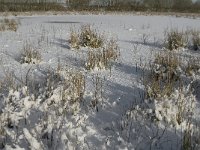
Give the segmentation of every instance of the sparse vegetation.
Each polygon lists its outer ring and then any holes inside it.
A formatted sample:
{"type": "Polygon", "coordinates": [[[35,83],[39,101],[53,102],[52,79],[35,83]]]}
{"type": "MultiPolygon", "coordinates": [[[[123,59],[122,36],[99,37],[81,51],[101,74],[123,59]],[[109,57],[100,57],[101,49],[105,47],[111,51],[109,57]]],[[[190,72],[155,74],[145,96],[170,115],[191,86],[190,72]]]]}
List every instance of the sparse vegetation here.
{"type": "Polygon", "coordinates": [[[78,33],[72,29],[70,31],[70,37],[69,42],[72,48],[79,49],[80,47],[80,41],[78,33]]]}
{"type": "Polygon", "coordinates": [[[0,31],[4,31],[8,30],[15,31],[16,32],[18,28],[18,27],[20,24],[20,22],[13,19],[9,19],[5,18],[6,19],[0,20],[0,31]]]}
{"type": "Polygon", "coordinates": [[[88,70],[99,69],[106,69],[111,67],[111,63],[117,59],[118,59],[120,55],[119,48],[115,40],[112,39],[107,43],[105,47],[97,49],[91,49],[88,51],[86,65],[85,63],[87,71],[88,70]]]}
{"type": "Polygon", "coordinates": [[[80,49],[80,47],[88,47],[87,58],[85,65],[85,66],[87,70],[100,69],[106,69],[111,67],[111,63],[112,61],[116,61],[119,58],[120,54],[119,48],[115,39],[112,39],[106,42],[105,41],[105,37],[104,37],[101,35],[89,25],[85,25],[81,27],[80,34],[79,34],[75,31],[72,28],[71,30],[69,42],[70,42],[72,48],[80,49]]]}
{"type": "Polygon", "coordinates": [[[80,72],[76,72],[72,73],[70,72],[66,74],[64,82],[64,89],[62,93],[62,99],[64,100],[68,100],[73,103],[79,102],[78,103],[82,102],[85,90],[85,76],[80,72]]]}
{"type": "Polygon", "coordinates": [[[197,58],[194,57],[190,58],[185,69],[185,71],[186,75],[191,76],[198,75],[200,72],[199,73],[200,69],[200,60],[197,58]]]}
{"type": "Polygon", "coordinates": [[[192,34],[192,44],[193,48],[195,51],[200,50],[200,32],[198,31],[193,31],[192,34]]]}
{"type": "Polygon", "coordinates": [[[98,73],[97,75],[94,75],[93,78],[94,94],[91,101],[91,107],[96,109],[97,113],[99,109],[99,107],[102,105],[103,101],[102,103],[103,99],[103,80],[99,77],[98,73]]]}
{"type": "Polygon", "coordinates": [[[147,81],[147,97],[152,98],[157,98],[165,96],[170,96],[174,90],[174,89],[180,81],[181,61],[175,54],[171,53],[163,52],[165,53],[158,54],[155,58],[155,60],[152,66],[150,67],[152,68],[150,76],[150,81],[148,78],[147,81]]]}
{"type": "Polygon", "coordinates": [[[178,50],[179,48],[183,48],[187,46],[187,41],[184,33],[182,32],[177,31],[179,30],[172,30],[166,33],[166,41],[167,47],[166,45],[167,49],[168,49],[172,51],[173,50],[178,50]]]}
{"type": "Polygon", "coordinates": [[[26,44],[23,49],[23,50],[20,62],[23,63],[32,64],[36,64],[40,62],[41,60],[41,55],[40,51],[35,48],[29,44],[26,44]]]}
{"type": "MultiPolygon", "coordinates": [[[[67,16],[54,17],[24,17],[19,32],[0,32],[0,44],[0,64],[1,70],[0,75],[1,79],[0,84],[0,149],[31,149],[38,150],[47,149],[51,150],[56,149],[141,149],[149,150],[188,149],[198,150],[200,145],[199,114],[200,64],[198,52],[190,51],[193,36],[190,27],[199,20],[181,18],[183,22],[188,21],[187,25],[181,24],[183,28],[189,30],[181,32],[186,41],[184,45],[177,35],[169,32],[171,46],[164,48],[160,31],[164,30],[161,25],[156,32],[152,28],[158,18],[160,22],[167,18],[155,16],[132,16],[127,15],[121,20],[121,16],[88,16],[95,19],[91,21],[95,26],[83,25],[75,20],[89,23],[87,16],[67,16]],[[74,27],[82,26],[77,31],[69,27],[75,23],[74,27]],[[105,29],[108,33],[101,34],[99,29],[105,29]],[[110,36],[114,33],[120,39],[114,39],[110,36]],[[184,46],[184,51],[175,51],[180,48],[184,46]],[[69,32],[69,43],[65,39],[69,32]],[[103,25],[97,29],[93,27],[101,25],[101,20],[103,25]],[[140,21],[133,25],[139,17],[140,21]],[[22,51],[18,49],[24,45],[22,51]],[[188,35],[189,40],[184,37],[188,35]]],[[[173,17],[178,27],[180,23],[178,18],[173,17]]],[[[160,9],[160,4],[156,3],[156,9],[160,9]]]]}
{"type": "Polygon", "coordinates": [[[102,35],[98,34],[98,32],[93,29],[92,29],[90,25],[85,25],[81,27],[80,40],[81,47],[82,46],[86,47],[87,46],[93,48],[98,48],[103,46],[103,39],[102,35]]]}
{"type": "Polygon", "coordinates": [[[102,35],[101,35],[94,29],[89,25],[83,25],[80,30],[80,34],[79,34],[75,31],[72,29],[71,30],[69,42],[71,43],[71,47],[74,48],[79,48],[80,46],[87,47],[85,46],[92,48],[98,48],[102,47],[104,43],[104,39],[102,35]]]}

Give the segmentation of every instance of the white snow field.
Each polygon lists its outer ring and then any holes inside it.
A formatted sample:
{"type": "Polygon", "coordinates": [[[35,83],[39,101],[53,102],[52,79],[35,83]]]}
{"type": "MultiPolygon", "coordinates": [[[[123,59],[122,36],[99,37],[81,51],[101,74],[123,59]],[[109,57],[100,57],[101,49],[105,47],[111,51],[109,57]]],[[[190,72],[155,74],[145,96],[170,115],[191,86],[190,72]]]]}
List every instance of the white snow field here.
{"type": "MultiPolygon", "coordinates": [[[[200,149],[200,111],[199,107],[200,99],[198,92],[200,93],[199,88],[195,89],[195,92],[190,92],[190,83],[185,83],[185,87],[181,90],[175,90],[170,98],[162,97],[160,101],[149,99],[145,96],[145,87],[143,84],[143,78],[146,78],[151,69],[149,63],[154,61],[155,53],[163,51],[165,30],[176,29],[180,31],[195,30],[200,30],[200,18],[189,18],[169,16],[117,15],[78,15],[59,15],[55,16],[51,15],[15,16],[0,17],[0,20],[6,18],[19,20],[20,24],[16,32],[7,30],[0,32],[0,69],[1,82],[0,89],[1,93],[0,102],[0,149],[11,150],[20,150],[24,149],[39,150],[71,150],[75,149],[80,150],[150,150],[173,150],[186,149],[189,144],[194,149],[200,149]],[[116,39],[120,50],[120,55],[117,60],[112,62],[111,69],[101,69],[87,70],[85,66],[88,56],[89,47],[82,47],[78,50],[70,47],[69,39],[71,30],[73,29],[79,32],[82,25],[87,25],[89,24],[99,33],[104,35],[105,41],[112,38],[116,39]],[[35,50],[41,54],[38,59],[31,60],[32,63],[24,63],[29,58],[24,58],[23,51],[27,47],[35,50]],[[177,123],[177,114],[182,111],[183,118],[181,122],[177,123]],[[81,87],[82,92],[75,91],[77,85],[81,87]],[[78,75],[80,80],[76,80],[78,75]],[[184,106],[180,108],[180,103],[184,106]],[[181,102],[177,100],[181,98],[181,102]]],[[[183,48],[175,53],[184,57],[185,61],[192,56],[196,57],[200,57],[200,52],[183,48]]],[[[200,77],[198,73],[184,80],[194,82],[199,85],[200,77]]]]}

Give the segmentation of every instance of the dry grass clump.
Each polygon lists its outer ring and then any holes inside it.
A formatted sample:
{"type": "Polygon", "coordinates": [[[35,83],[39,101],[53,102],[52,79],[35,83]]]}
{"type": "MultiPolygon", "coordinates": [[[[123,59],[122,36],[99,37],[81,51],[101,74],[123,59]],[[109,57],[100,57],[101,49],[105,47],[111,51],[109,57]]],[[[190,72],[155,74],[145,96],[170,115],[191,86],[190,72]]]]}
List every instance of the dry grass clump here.
{"type": "Polygon", "coordinates": [[[172,50],[170,51],[174,50],[178,50],[180,48],[186,47],[187,43],[187,41],[184,33],[182,32],[177,31],[179,30],[172,30],[166,33],[166,39],[167,49],[172,50]]]}
{"type": "Polygon", "coordinates": [[[98,48],[102,47],[104,43],[104,39],[102,35],[101,35],[94,29],[89,25],[83,25],[80,30],[81,30],[79,35],[76,31],[72,30],[71,30],[69,42],[71,43],[71,47],[74,48],[79,48],[81,46],[85,47],[98,48]]]}
{"type": "Polygon", "coordinates": [[[14,20],[16,19],[8,19],[6,18],[0,21],[0,31],[7,31],[5,30],[15,31],[16,32],[20,23],[21,22],[14,20]]]}
{"type": "Polygon", "coordinates": [[[90,106],[93,108],[95,108],[98,113],[99,107],[100,106],[103,99],[103,81],[99,76],[97,73],[95,76],[94,74],[92,81],[93,79],[93,86],[94,92],[90,106]]]}
{"type": "Polygon", "coordinates": [[[109,68],[110,65],[112,61],[114,61],[118,58],[120,54],[118,45],[116,40],[112,39],[106,43],[103,36],[99,34],[98,33],[96,30],[92,29],[90,25],[83,25],[81,28],[80,34],[73,30],[71,30],[69,42],[70,42],[72,48],[74,48],[78,49],[82,46],[83,47],[87,47],[89,48],[87,56],[86,64],[86,68],[87,70],[98,69],[104,69],[109,68]]]}
{"type": "Polygon", "coordinates": [[[96,68],[97,69],[105,69],[110,67],[112,61],[115,61],[120,55],[119,48],[115,40],[114,41],[113,39],[109,41],[105,47],[98,49],[93,49],[89,50],[87,56],[86,69],[88,70],[92,70],[96,68]]]}
{"type": "Polygon", "coordinates": [[[26,44],[23,49],[23,53],[21,59],[21,61],[19,62],[23,63],[32,64],[36,64],[40,62],[41,60],[41,55],[39,51],[30,45],[28,44],[26,44]]]}
{"type": "Polygon", "coordinates": [[[177,56],[172,53],[161,53],[163,54],[158,54],[155,58],[155,60],[152,66],[152,68],[150,76],[147,80],[148,80],[146,83],[147,93],[147,97],[150,98],[157,98],[165,96],[170,96],[177,84],[180,79],[180,75],[181,67],[180,69],[181,61],[177,56]]]}
{"type": "Polygon", "coordinates": [[[200,31],[193,31],[192,34],[192,45],[194,50],[200,50],[200,31]]]}
{"type": "Polygon", "coordinates": [[[196,58],[192,57],[188,62],[188,63],[185,70],[186,75],[191,76],[195,75],[200,74],[200,62],[199,58],[196,58]]]}
{"type": "MultiPolygon", "coordinates": [[[[145,102],[154,110],[150,114],[153,118],[154,121],[163,121],[168,124],[172,125],[176,127],[181,125],[181,126],[185,124],[185,122],[192,118],[196,105],[196,97],[193,93],[194,89],[192,81],[188,83],[184,80],[185,76],[183,68],[184,64],[181,58],[180,58],[175,54],[171,52],[163,52],[165,53],[160,53],[155,56],[155,60],[151,66],[150,74],[144,83],[146,94],[146,98],[145,102]]],[[[187,146],[186,141],[189,139],[184,139],[187,146]]]]}
{"type": "Polygon", "coordinates": [[[70,38],[69,42],[70,42],[72,48],[79,49],[80,47],[79,36],[77,32],[72,29],[71,28],[70,34],[70,38]]]}
{"type": "Polygon", "coordinates": [[[103,41],[104,43],[103,36],[99,34],[98,33],[98,32],[89,25],[85,25],[81,27],[80,42],[81,46],[87,47],[86,46],[93,48],[98,48],[103,46],[103,41]]]}
{"type": "Polygon", "coordinates": [[[62,97],[62,100],[68,100],[73,103],[77,102],[81,102],[83,98],[85,91],[85,76],[80,72],[67,72],[65,76],[65,78],[63,82],[63,86],[64,85],[61,93],[62,97]]]}
{"type": "Polygon", "coordinates": [[[186,126],[188,126],[187,129],[186,128],[183,135],[182,144],[182,149],[184,150],[188,150],[192,149],[192,131],[190,123],[189,125],[186,126]]]}

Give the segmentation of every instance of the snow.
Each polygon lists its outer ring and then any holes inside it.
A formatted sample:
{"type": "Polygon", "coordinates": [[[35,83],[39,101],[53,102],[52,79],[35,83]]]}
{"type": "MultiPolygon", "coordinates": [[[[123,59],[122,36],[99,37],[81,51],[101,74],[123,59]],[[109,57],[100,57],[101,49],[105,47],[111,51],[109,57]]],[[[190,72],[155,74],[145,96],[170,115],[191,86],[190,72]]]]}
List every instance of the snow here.
{"type": "Polygon", "coordinates": [[[29,143],[30,144],[30,148],[34,150],[42,149],[42,147],[40,143],[32,136],[28,130],[24,128],[23,130],[25,137],[29,143]]]}
{"type": "MultiPolygon", "coordinates": [[[[192,119],[196,124],[200,123],[199,99],[191,93],[188,85],[174,92],[172,97],[163,97],[160,99],[147,99],[144,95],[144,88],[141,78],[149,72],[149,62],[152,62],[156,52],[163,51],[164,33],[167,29],[178,28],[180,31],[190,29],[199,29],[200,25],[200,18],[193,19],[181,17],[169,16],[115,15],[79,15],[72,15],[42,16],[38,15],[28,16],[8,16],[8,18],[13,18],[18,19],[21,23],[18,28],[17,32],[8,31],[0,32],[0,56],[1,68],[0,75],[3,80],[5,76],[5,72],[11,72],[21,87],[10,89],[8,93],[2,90],[0,104],[0,132],[2,127],[6,131],[7,139],[1,138],[1,131],[0,134],[0,149],[3,142],[5,144],[4,149],[14,149],[12,150],[29,149],[37,150],[44,149],[56,149],[60,150],[69,149],[121,149],[125,150],[134,149],[162,149],[166,150],[170,148],[174,150],[181,149],[182,143],[183,133],[187,128],[187,122],[177,123],[176,116],[178,110],[177,103],[179,102],[183,103],[185,109],[182,117],[192,119]],[[81,48],[80,50],[70,49],[70,45],[68,41],[71,27],[79,30],[81,25],[90,24],[101,33],[106,36],[107,40],[114,37],[119,45],[120,49],[120,56],[118,60],[112,63],[111,70],[104,68],[100,70],[97,66],[92,70],[86,70],[85,67],[87,55],[87,48],[81,48]],[[41,61],[33,60],[34,63],[21,64],[21,54],[26,43],[30,44],[41,53],[41,61]],[[78,99],[78,90],[73,88],[73,84],[70,82],[77,72],[82,73],[85,77],[85,82],[84,93],[82,99],[78,99]],[[92,104],[96,97],[99,100],[95,107],[92,104]],[[98,75],[100,81],[98,85],[94,82],[98,75]],[[100,86],[103,90],[95,93],[100,86]],[[61,69],[58,69],[59,64],[61,69]]],[[[193,55],[199,56],[199,53],[190,53],[188,49],[177,51],[177,54],[182,53],[190,56],[193,55]]],[[[199,75],[193,77],[199,81],[199,75]]]]}

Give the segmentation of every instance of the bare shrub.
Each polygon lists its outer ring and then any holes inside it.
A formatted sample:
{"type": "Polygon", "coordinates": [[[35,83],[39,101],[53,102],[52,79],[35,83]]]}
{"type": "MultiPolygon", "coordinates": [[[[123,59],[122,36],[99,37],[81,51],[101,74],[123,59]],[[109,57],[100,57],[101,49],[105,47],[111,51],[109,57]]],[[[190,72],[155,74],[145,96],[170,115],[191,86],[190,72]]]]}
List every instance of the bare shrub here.
{"type": "Polygon", "coordinates": [[[20,22],[14,19],[8,19],[6,18],[0,21],[0,31],[11,30],[11,31],[15,31],[16,32],[20,23],[20,22]]]}
{"type": "Polygon", "coordinates": [[[182,32],[177,31],[179,30],[172,30],[166,33],[166,39],[167,49],[172,50],[170,51],[175,50],[176,50],[180,48],[186,47],[187,43],[187,41],[184,33],[182,32]]]}
{"type": "Polygon", "coordinates": [[[21,59],[21,63],[36,64],[40,62],[41,60],[41,55],[39,51],[40,50],[38,50],[29,44],[26,44],[23,49],[23,51],[21,59]]]}

